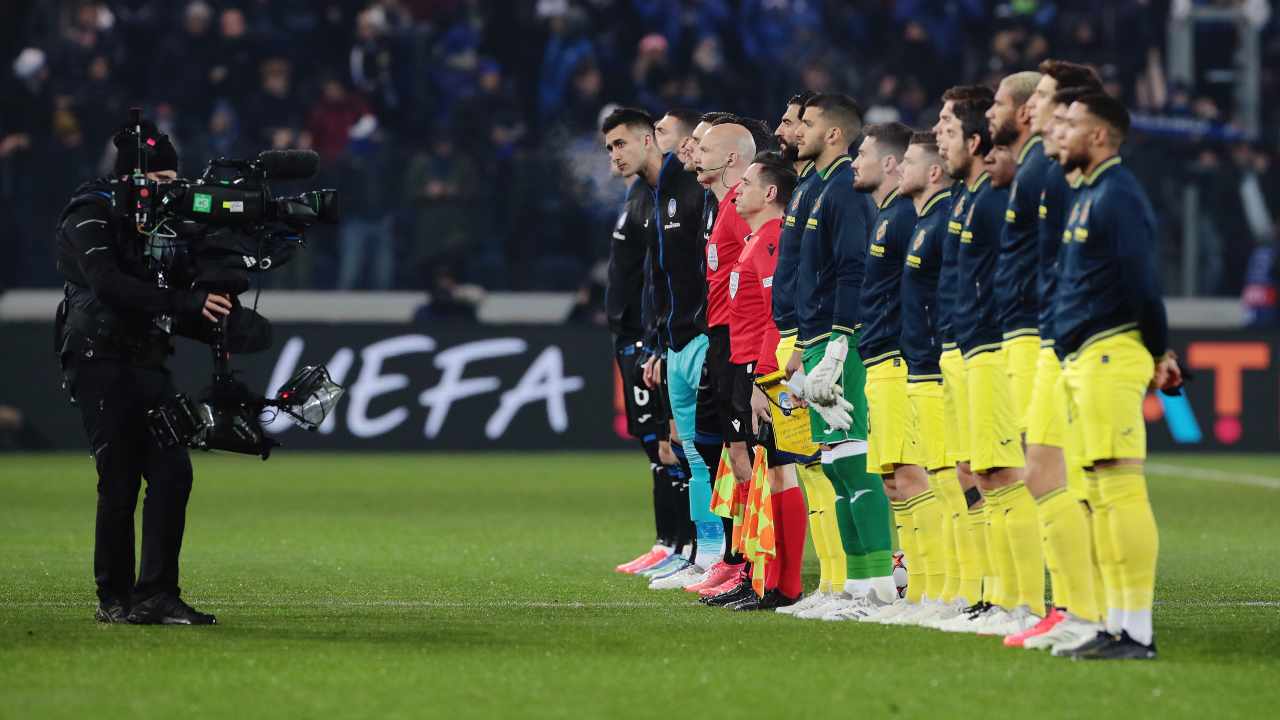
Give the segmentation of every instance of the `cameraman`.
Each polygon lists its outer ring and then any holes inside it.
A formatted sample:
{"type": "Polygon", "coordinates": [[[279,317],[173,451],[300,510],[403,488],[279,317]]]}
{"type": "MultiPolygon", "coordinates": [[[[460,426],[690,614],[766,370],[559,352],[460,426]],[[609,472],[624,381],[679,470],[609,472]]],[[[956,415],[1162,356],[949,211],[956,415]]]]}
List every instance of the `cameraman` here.
{"type": "Polygon", "coordinates": [[[199,336],[231,313],[235,303],[228,295],[190,289],[182,280],[180,247],[161,247],[138,230],[131,211],[137,200],[125,179],[139,169],[149,179],[163,184],[177,178],[178,156],[169,138],[146,121],[117,133],[114,176],[82,185],[61,214],[57,228],[57,267],[65,279],[65,301],[59,306],[57,348],[66,386],[80,410],[98,473],[94,568],[99,604],[95,618],[105,623],[212,625],[216,617],[195,610],[180,599],[179,560],[193,470],[186,447],[162,447],[149,433],[146,412],[177,393],[164,362],[172,351],[169,331],[199,336]],[[134,515],[142,477],[148,481],[143,513],[140,571],[135,579],[134,515]]]}

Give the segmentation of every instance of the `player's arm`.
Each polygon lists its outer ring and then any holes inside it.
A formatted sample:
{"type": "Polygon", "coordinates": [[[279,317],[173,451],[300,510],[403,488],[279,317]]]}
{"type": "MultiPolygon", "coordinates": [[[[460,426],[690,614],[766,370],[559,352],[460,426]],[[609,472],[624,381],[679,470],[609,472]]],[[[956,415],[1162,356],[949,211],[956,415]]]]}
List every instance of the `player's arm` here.
{"type": "Polygon", "coordinates": [[[199,291],[164,288],[125,273],[118,258],[117,238],[111,227],[109,214],[99,206],[85,205],[71,212],[63,223],[62,230],[81,273],[96,297],[107,306],[123,311],[182,316],[203,313],[207,319],[214,320],[231,312],[231,301],[224,296],[199,291]]]}
{"type": "Polygon", "coordinates": [[[843,191],[837,202],[824,202],[821,210],[823,231],[831,238],[832,250],[832,260],[835,272],[835,292],[833,312],[832,337],[851,336],[860,322],[861,293],[865,272],[870,230],[870,219],[866,204],[850,189],[843,191]]]}
{"type": "Polygon", "coordinates": [[[1148,203],[1143,198],[1127,193],[1114,195],[1105,205],[1103,221],[1107,224],[1114,239],[1119,275],[1119,283],[1129,307],[1136,309],[1139,329],[1147,350],[1157,359],[1165,356],[1168,345],[1167,319],[1158,275],[1154,260],[1156,256],[1155,226],[1148,203]]]}

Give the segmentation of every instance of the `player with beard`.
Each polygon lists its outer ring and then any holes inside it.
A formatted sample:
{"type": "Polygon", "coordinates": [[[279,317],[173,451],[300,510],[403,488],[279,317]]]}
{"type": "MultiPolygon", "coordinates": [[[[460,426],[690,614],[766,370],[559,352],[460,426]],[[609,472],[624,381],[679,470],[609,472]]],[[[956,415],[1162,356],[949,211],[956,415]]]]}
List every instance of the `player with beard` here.
{"type": "MultiPolygon", "coordinates": [[[[645,349],[652,355],[645,365],[645,382],[651,389],[657,386],[656,378],[666,374],[670,406],[680,437],[693,438],[697,396],[706,348],[706,285],[701,266],[701,245],[698,233],[704,194],[694,175],[685,172],[673,154],[663,154],[656,145],[652,120],[645,112],[624,107],[609,115],[602,124],[602,132],[610,157],[622,175],[639,175],[636,191],[647,190],[654,203],[642,223],[648,223],[651,324],[645,331],[645,349]]],[[[724,540],[722,524],[710,510],[711,485],[709,471],[697,453],[687,453],[691,474],[689,493],[690,516],[695,526],[695,548],[691,559],[677,554],[644,572],[654,579],[685,570],[689,565],[697,565],[700,572],[720,558],[724,540]]]]}
{"type": "Polygon", "coordinates": [[[949,622],[944,629],[1002,635],[1020,632],[1036,624],[1043,613],[1043,567],[1038,565],[1040,596],[1029,595],[1027,589],[1035,586],[1036,578],[1019,579],[1018,570],[1030,564],[1015,562],[1014,553],[1040,553],[1035,505],[1021,480],[1023,454],[1012,401],[993,285],[1008,200],[1008,188],[994,188],[983,161],[993,150],[985,115],[992,102],[984,99],[959,102],[954,109],[957,121],[944,127],[944,159],[951,175],[966,182],[966,204],[957,257],[959,279],[956,306],[951,316],[954,335],[964,357],[969,399],[970,463],[979,480],[987,526],[988,553],[994,581],[990,594],[984,593],[990,606],[949,622]]]}
{"type": "MultiPolygon", "coordinates": [[[[901,282],[901,323],[900,344],[907,367],[906,393],[912,410],[907,429],[916,446],[922,467],[930,473],[929,486],[941,500],[941,482],[956,483],[954,466],[947,463],[943,379],[939,365],[941,349],[937,326],[938,308],[938,280],[941,269],[943,243],[946,237],[952,182],[945,170],[932,133],[914,133],[903,158],[899,192],[911,200],[917,219],[905,254],[901,282]]],[[[879,613],[875,619],[884,624],[925,624],[941,616],[945,608],[960,609],[978,600],[978,595],[968,598],[959,595],[958,561],[955,557],[954,519],[945,506],[938,514],[939,532],[935,547],[940,557],[930,563],[930,573],[941,560],[944,580],[932,602],[912,602],[892,613],[879,613]]],[[[916,562],[908,555],[909,572],[916,562]]],[[[909,579],[908,598],[913,596],[909,579]]]]}
{"type": "Polygon", "coordinates": [[[674,153],[683,165],[690,163],[693,148],[692,135],[701,118],[701,114],[693,110],[677,108],[667,111],[655,124],[655,138],[659,148],[664,153],[674,153]]]}
{"type": "Polygon", "coordinates": [[[801,365],[804,370],[801,398],[809,403],[812,438],[822,449],[822,467],[837,492],[837,518],[847,559],[845,587],[829,601],[797,613],[796,617],[841,619],[858,610],[868,612],[875,606],[891,603],[898,596],[892,576],[892,542],[887,501],[881,480],[866,471],[866,422],[865,373],[857,348],[861,319],[860,297],[874,207],[868,198],[853,190],[853,174],[848,149],[862,131],[862,111],[850,97],[837,94],[820,94],[808,100],[796,142],[800,159],[813,159],[825,183],[806,220],[796,281],[795,304],[799,326],[795,351],[786,366],[793,386],[800,386],[801,365]]]}
{"type": "Polygon", "coordinates": [[[1052,607],[1043,620],[1030,630],[1004,639],[1007,646],[1045,649],[1062,644],[1069,645],[1093,637],[1100,627],[1103,585],[1094,555],[1087,488],[1080,460],[1081,448],[1067,429],[1065,385],[1061,383],[1061,364],[1055,352],[1051,321],[1058,263],[1071,187],[1057,155],[1059,147],[1054,135],[1054,112],[1065,113],[1071,101],[1083,93],[1102,89],[1096,74],[1089,66],[1049,59],[1040,65],[1041,76],[1029,101],[1032,132],[1042,135],[1046,159],[1037,220],[1037,316],[1041,341],[1027,417],[1027,486],[1037,501],[1043,551],[1052,586],[1052,607]],[[1067,97],[1055,97],[1060,86],[1067,97]]]}
{"type": "MultiPolygon", "coordinates": [[[[732,406],[733,370],[730,365],[729,280],[732,264],[740,253],[750,228],[733,205],[739,181],[756,152],[750,131],[738,124],[726,123],[712,126],[703,135],[694,151],[694,160],[698,181],[711,195],[706,204],[716,203],[717,211],[703,211],[707,219],[703,226],[707,295],[707,330],[708,344],[705,357],[705,382],[699,386],[699,406],[709,401],[715,410],[716,421],[714,429],[697,426],[694,444],[709,469],[718,467],[722,447],[728,446],[731,467],[737,481],[746,484],[751,478],[751,463],[746,444],[749,430],[734,413],[732,406]]],[[[725,542],[723,557],[694,576],[692,568],[651,584],[654,589],[683,588],[691,592],[722,585],[739,575],[744,566],[742,557],[733,552],[730,542],[725,542]]],[[[732,535],[732,519],[721,518],[726,539],[732,535]]]]}
{"type": "Polygon", "coordinates": [[[1120,102],[1102,93],[1088,93],[1070,104],[1060,147],[1066,171],[1081,170],[1084,180],[1073,198],[1064,238],[1054,316],[1056,349],[1065,359],[1063,374],[1073,425],[1077,417],[1084,440],[1084,460],[1093,473],[1090,483],[1097,485],[1096,523],[1110,530],[1111,551],[1116,559],[1114,573],[1103,573],[1107,599],[1106,628],[1091,640],[1053,653],[1084,659],[1155,659],[1156,651],[1151,621],[1159,538],[1142,467],[1146,454],[1146,435],[1142,407],[1148,387],[1171,391],[1181,386],[1181,374],[1175,355],[1168,350],[1167,320],[1158,277],[1155,218],[1145,192],[1117,154],[1129,129],[1129,113],[1120,102]]]}
{"type": "MultiPolygon", "coordinates": [[[[779,239],[778,257],[775,269],[771,313],[780,335],[775,354],[779,367],[784,367],[794,352],[796,339],[795,292],[795,277],[799,262],[801,238],[811,208],[821,190],[824,180],[815,170],[813,159],[800,159],[795,137],[802,121],[805,103],[815,94],[803,91],[790,99],[775,131],[782,157],[791,164],[798,177],[798,183],[787,206],[779,239]]],[[[840,537],[836,516],[835,491],[822,471],[820,460],[816,458],[812,462],[798,464],[798,473],[803,485],[809,512],[809,529],[820,567],[818,588],[797,604],[778,609],[783,614],[794,614],[830,598],[833,593],[842,591],[846,578],[846,559],[840,537]]]]}
{"type": "MultiPolygon", "coordinates": [[[[963,358],[955,341],[951,320],[959,280],[956,260],[967,192],[964,181],[953,180],[947,228],[942,244],[942,260],[938,278],[936,331],[941,350],[939,365],[943,378],[943,393],[946,422],[944,444],[948,466],[956,467],[955,475],[948,472],[935,474],[936,488],[946,514],[950,515],[954,553],[949,555],[950,561],[947,572],[955,586],[954,591],[946,594],[974,600],[971,606],[961,609],[949,605],[942,607],[930,623],[938,624],[954,618],[964,611],[976,611],[983,606],[984,579],[988,571],[984,516],[981,508],[982,498],[969,464],[968,393],[963,358]]],[[[972,100],[992,100],[993,92],[984,85],[950,87],[944,94],[938,122],[932,128],[941,156],[945,156],[944,128],[958,122],[954,110],[957,103],[972,100]]]]}
{"type": "Polygon", "coordinates": [[[906,599],[898,599],[867,616],[862,609],[843,615],[849,619],[877,619],[902,613],[910,603],[939,599],[946,574],[939,547],[942,518],[939,505],[922,464],[917,440],[911,435],[912,412],[907,393],[908,371],[901,350],[901,287],[903,267],[916,222],[916,211],[911,200],[899,192],[902,159],[911,139],[911,129],[899,122],[868,126],[853,163],[855,191],[869,195],[877,209],[860,298],[863,321],[858,348],[865,367],[869,426],[867,470],[882,477],[897,526],[900,546],[908,559],[909,578],[906,599]]]}

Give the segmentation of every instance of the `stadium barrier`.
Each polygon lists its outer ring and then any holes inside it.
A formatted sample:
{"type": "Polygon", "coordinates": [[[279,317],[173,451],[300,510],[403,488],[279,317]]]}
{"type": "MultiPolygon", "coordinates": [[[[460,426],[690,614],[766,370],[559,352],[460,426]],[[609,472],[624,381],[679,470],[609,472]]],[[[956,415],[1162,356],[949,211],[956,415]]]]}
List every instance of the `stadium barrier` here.
{"type": "MultiPolygon", "coordinates": [[[[280,418],[267,424],[286,449],[387,450],[567,450],[624,448],[632,445],[624,436],[620,387],[607,334],[599,328],[555,325],[415,324],[377,322],[315,323],[277,322],[273,348],[265,353],[235,357],[233,363],[249,386],[272,393],[299,365],[325,363],[348,392],[320,430],[311,434],[280,418]]],[[[1145,408],[1152,450],[1274,451],[1280,443],[1280,334],[1205,329],[1172,331],[1172,343],[1192,377],[1183,397],[1148,396],[1145,408]]],[[[51,328],[48,322],[0,322],[0,404],[19,408],[33,437],[44,447],[81,450],[85,444],[77,411],[66,401],[51,349],[51,328]]],[[[207,382],[211,365],[205,348],[182,340],[171,364],[179,389],[196,395],[207,382]]]]}

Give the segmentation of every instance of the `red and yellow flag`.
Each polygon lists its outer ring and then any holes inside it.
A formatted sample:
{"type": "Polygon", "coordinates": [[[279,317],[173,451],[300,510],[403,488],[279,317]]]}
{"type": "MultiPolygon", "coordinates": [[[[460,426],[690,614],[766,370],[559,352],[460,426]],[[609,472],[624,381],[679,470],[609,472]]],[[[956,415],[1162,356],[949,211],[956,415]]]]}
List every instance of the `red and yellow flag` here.
{"type": "MultiPolygon", "coordinates": [[[[745,516],[741,538],[740,550],[747,561],[752,563],[752,584],[757,596],[764,596],[765,570],[767,562],[776,555],[776,540],[770,488],[767,476],[767,461],[765,448],[757,446],[755,452],[755,461],[745,507],[745,516]]],[[[735,527],[735,542],[739,535],[735,527]]]]}
{"type": "Polygon", "coordinates": [[[711,511],[716,515],[723,518],[734,518],[733,506],[734,502],[735,479],[732,470],[727,448],[722,448],[722,454],[713,485],[713,492],[711,500],[711,511]]]}

